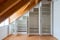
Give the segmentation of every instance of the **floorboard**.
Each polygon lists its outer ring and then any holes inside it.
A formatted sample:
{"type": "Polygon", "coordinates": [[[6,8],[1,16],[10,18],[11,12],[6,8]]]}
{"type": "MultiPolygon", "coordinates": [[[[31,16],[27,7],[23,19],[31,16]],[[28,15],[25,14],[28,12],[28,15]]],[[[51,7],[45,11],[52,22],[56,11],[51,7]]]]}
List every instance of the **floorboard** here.
{"type": "Polygon", "coordinates": [[[33,35],[35,36],[31,35],[32,36],[24,35],[12,35],[7,37],[3,40],[57,40],[52,36],[45,36],[47,35],[43,36],[37,36],[33,35]]]}

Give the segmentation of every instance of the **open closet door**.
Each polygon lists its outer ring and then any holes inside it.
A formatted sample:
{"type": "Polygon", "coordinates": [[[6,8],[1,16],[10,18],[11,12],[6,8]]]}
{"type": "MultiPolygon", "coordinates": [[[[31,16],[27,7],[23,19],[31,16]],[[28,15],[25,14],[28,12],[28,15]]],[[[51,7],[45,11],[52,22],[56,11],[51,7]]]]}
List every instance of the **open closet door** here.
{"type": "Polygon", "coordinates": [[[50,12],[51,8],[51,2],[44,4],[42,1],[41,13],[41,34],[44,35],[51,35],[51,10],[50,12]]]}
{"type": "Polygon", "coordinates": [[[31,35],[38,35],[39,33],[39,15],[38,17],[39,11],[38,13],[39,9],[37,8],[33,8],[33,12],[31,11],[29,12],[29,16],[28,20],[29,18],[28,23],[28,34],[31,35]]]}

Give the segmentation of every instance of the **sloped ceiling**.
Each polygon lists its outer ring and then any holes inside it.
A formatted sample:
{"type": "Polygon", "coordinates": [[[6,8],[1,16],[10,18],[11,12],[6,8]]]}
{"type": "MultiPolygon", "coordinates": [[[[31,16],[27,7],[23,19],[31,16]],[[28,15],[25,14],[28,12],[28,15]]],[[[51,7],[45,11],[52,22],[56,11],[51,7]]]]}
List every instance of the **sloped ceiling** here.
{"type": "MultiPolygon", "coordinates": [[[[37,1],[40,2],[41,0],[0,0],[0,22],[1,22],[12,15],[14,13],[18,10],[19,10],[23,9],[23,7],[27,5],[29,2],[30,4],[26,7],[24,8],[24,12],[26,10],[32,9],[31,8],[38,3],[37,2],[37,1]],[[35,2],[35,3],[34,4],[34,2],[35,2]]],[[[22,10],[22,11],[23,11],[23,10],[22,10]]]]}
{"type": "Polygon", "coordinates": [[[7,1],[8,0],[0,0],[0,4],[1,4],[7,1]]]}

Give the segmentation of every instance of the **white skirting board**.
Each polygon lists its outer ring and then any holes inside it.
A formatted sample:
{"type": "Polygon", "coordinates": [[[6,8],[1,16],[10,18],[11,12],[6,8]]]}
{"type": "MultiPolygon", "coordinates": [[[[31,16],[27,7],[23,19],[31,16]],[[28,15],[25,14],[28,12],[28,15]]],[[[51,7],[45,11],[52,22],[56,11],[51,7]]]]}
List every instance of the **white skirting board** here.
{"type": "Polygon", "coordinates": [[[27,34],[27,32],[17,32],[17,34],[27,34]]]}

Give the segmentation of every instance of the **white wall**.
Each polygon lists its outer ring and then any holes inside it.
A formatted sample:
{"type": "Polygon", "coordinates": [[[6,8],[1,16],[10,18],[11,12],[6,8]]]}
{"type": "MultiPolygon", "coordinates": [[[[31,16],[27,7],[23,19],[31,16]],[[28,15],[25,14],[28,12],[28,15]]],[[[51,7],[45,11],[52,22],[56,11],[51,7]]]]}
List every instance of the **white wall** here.
{"type": "Polygon", "coordinates": [[[8,26],[3,26],[5,27],[0,27],[0,40],[1,40],[7,36],[8,34],[8,26]]]}
{"type": "Polygon", "coordinates": [[[54,19],[53,22],[54,20],[54,25],[53,23],[54,27],[54,36],[58,38],[58,40],[60,40],[60,0],[55,0],[54,3],[54,17],[53,15],[54,19]]]}

